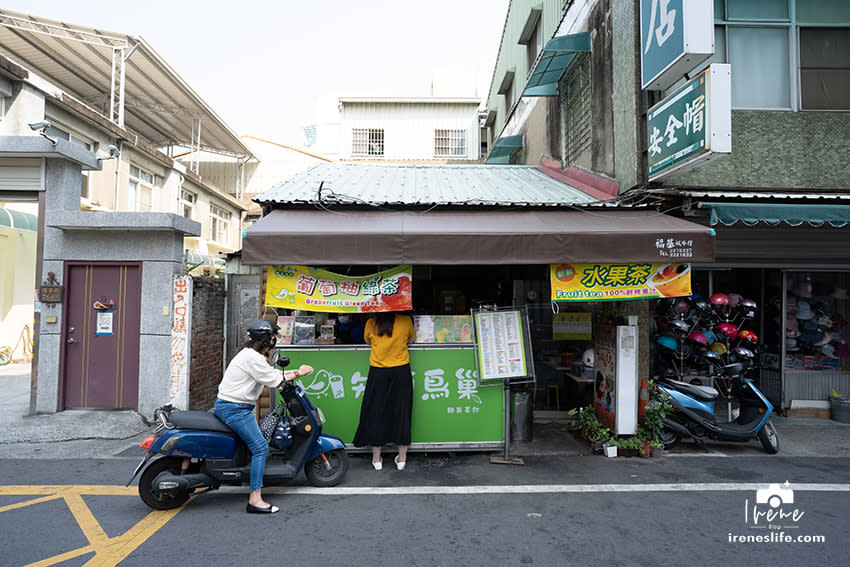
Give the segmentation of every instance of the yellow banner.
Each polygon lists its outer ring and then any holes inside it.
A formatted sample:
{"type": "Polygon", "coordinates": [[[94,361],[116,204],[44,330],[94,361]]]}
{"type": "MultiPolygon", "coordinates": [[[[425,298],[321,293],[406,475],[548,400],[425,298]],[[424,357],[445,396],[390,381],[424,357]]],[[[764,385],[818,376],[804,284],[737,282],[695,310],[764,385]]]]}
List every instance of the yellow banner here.
{"type": "Polygon", "coordinates": [[[625,264],[550,264],[551,300],[560,302],[571,301],[611,301],[665,297],[678,297],[691,295],[691,272],[689,263],[641,263],[625,264]]]}
{"type": "Polygon", "coordinates": [[[346,276],[307,266],[291,265],[267,266],[265,304],[270,306],[321,312],[356,313],[360,312],[403,311],[412,309],[412,265],[404,265],[366,276],[346,276]]]}

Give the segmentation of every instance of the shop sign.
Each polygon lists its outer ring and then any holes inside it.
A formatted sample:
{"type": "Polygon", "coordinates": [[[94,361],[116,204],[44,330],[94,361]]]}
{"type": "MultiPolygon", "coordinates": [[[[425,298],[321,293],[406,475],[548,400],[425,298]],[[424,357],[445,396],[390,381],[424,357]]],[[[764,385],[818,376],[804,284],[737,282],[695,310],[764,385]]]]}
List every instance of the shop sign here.
{"type": "Polygon", "coordinates": [[[647,117],[647,147],[649,180],[653,181],[674,172],[680,173],[694,168],[731,152],[731,66],[727,64],[712,64],[649,110],[647,117]]]}
{"type": "Polygon", "coordinates": [[[664,297],[678,297],[691,295],[691,272],[689,263],[625,263],[621,264],[550,264],[551,300],[556,302],[577,301],[615,301],[664,297]]]}
{"type": "Polygon", "coordinates": [[[573,312],[571,313],[557,313],[553,314],[553,340],[579,341],[592,339],[592,314],[588,312],[573,312]]]}
{"type": "Polygon", "coordinates": [[[412,265],[404,265],[366,276],[351,276],[338,274],[312,267],[295,265],[267,266],[267,275],[265,304],[269,306],[318,312],[356,313],[390,311],[412,310],[412,265]]]}
{"type": "Polygon", "coordinates": [[[191,276],[183,275],[174,278],[172,294],[173,322],[171,332],[171,353],[169,387],[170,401],[175,407],[187,408],[189,403],[188,389],[191,354],[189,333],[191,329],[193,281],[191,276]]]}
{"type": "Polygon", "coordinates": [[[641,0],[641,76],[643,89],[664,90],[670,87],[689,71],[714,54],[714,17],[713,2],[702,0],[641,0]]]}

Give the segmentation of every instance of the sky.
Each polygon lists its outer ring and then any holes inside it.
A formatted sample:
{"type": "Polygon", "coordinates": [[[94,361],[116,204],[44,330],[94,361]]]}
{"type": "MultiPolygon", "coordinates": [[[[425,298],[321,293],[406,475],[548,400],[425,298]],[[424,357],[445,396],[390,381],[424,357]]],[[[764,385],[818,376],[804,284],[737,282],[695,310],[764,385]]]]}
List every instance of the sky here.
{"type": "Polygon", "coordinates": [[[252,135],[295,146],[303,144],[303,126],[315,123],[318,97],[363,96],[430,96],[433,77],[469,73],[479,82],[477,96],[485,101],[510,0],[342,0],[194,1],[97,2],[73,0],[2,0],[2,8],[82,26],[142,37],[238,135],[252,135]]]}

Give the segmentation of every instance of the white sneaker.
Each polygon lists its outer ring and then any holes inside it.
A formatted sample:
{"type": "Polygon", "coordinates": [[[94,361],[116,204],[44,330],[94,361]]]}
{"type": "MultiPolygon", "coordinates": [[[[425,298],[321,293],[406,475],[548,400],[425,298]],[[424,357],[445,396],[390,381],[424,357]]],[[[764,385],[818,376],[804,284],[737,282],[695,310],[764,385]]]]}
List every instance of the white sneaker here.
{"type": "Polygon", "coordinates": [[[395,458],[394,456],[394,462],[397,468],[397,470],[402,471],[404,470],[406,465],[406,461],[398,461],[399,457],[397,454],[395,458]]]}
{"type": "Polygon", "coordinates": [[[378,471],[382,470],[382,459],[377,462],[372,461],[372,465],[374,469],[374,470],[378,471]]]}

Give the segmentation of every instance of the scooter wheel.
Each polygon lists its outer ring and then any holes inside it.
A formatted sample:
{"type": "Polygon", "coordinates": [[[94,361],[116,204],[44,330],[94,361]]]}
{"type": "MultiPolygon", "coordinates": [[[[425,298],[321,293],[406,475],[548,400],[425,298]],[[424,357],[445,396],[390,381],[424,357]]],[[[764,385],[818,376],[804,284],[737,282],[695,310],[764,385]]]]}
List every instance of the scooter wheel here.
{"type": "Polygon", "coordinates": [[[772,421],[768,420],[758,434],[758,437],[765,451],[770,454],[776,454],[779,450],[779,443],[778,436],[772,421]]]}
{"type": "Polygon", "coordinates": [[[305,465],[305,474],[308,479],[314,486],[321,487],[328,487],[335,486],[340,483],[346,474],[349,464],[349,458],[346,452],[342,449],[338,449],[323,454],[327,460],[327,466],[321,456],[314,459],[305,465]]]}
{"type": "Polygon", "coordinates": [[[187,501],[190,495],[188,492],[177,490],[160,490],[155,486],[156,478],[164,472],[180,475],[182,463],[182,458],[167,457],[154,461],[142,474],[139,480],[139,494],[144,503],[157,510],[165,510],[179,507],[187,501]]]}
{"type": "Polygon", "coordinates": [[[680,434],[672,429],[663,427],[658,434],[658,441],[663,444],[665,449],[670,449],[676,446],[680,442],[681,438],[680,434]]]}

